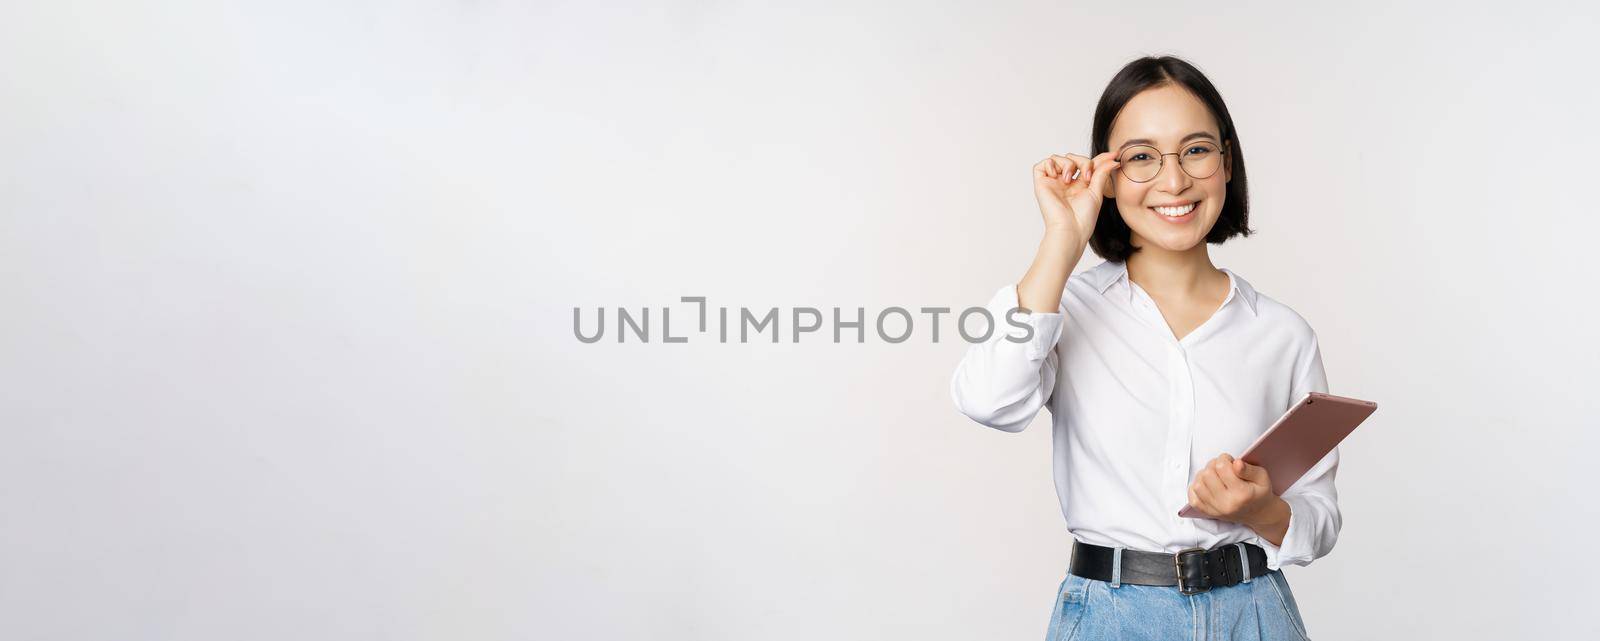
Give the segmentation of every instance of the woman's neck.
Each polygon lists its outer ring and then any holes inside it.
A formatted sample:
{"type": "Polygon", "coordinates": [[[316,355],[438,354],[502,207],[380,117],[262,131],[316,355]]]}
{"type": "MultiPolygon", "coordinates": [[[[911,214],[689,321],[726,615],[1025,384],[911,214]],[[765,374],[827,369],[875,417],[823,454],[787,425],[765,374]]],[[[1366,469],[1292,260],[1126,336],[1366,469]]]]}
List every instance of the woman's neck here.
{"type": "Polygon", "coordinates": [[[1174,252],[1147,243],[1127,259],[1128,277],[1153,296],[1164,298],[1177,297],[1181,298],[1206,297],[1213,287],[1217,277],[1226,276],[1212,264],[1207,249],[1207,243],[1201,242],[1189,250],[1174,252]]]}

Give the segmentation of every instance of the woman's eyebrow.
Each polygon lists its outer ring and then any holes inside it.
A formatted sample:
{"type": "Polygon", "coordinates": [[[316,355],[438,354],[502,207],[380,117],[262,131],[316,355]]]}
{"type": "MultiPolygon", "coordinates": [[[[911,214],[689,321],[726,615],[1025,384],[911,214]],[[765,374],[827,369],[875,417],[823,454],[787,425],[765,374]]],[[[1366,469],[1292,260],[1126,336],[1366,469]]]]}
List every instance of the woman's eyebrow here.
{"type": "MultiPolygon", "coordinates": [[[[1196,138],[1205,138],[1216,139],[1215,135],[1205,132],[1193,132],[1180,139],[1180,144],[1196,138]]],[[[1154,142],[1148,139],[1131,139],[1122,144],[1119,149],[1134,145],[1142,145],[1155,146],[1154,142]]]]}

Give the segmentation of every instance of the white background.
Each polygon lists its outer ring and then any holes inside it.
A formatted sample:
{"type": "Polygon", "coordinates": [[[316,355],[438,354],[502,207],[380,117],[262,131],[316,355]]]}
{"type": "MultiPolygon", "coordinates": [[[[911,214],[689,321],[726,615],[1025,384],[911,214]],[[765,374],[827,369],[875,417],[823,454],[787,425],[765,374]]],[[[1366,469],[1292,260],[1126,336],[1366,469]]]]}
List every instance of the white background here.
{"type": "Polygon", "coordinates": [[[7,2],[0,19],[0,639],[1034,639],[1042,636],[1070,548],[1049,475],[1048,428],[1004,435],[956,414],[946,386],[965,344],[920,328],[910,342],[833,345],[825,332],[779,343],[719,344],[710,333],[681,344],[581,343],[572,334],[572,308],[675,306],[674,334],[693,328],[683,295],[734,308],[976,306],[1025,271],[1041,234],[1028,168],[1049,153],[1086,152],[1094,101],[1116,70],[1138,55],[1172,53],[1197,63],[1223,92],[1243,138],[1257,235],[1214,248],[1213,258],[1305,316],[1318,331],[1332,392],[1379,401],[1381,408],[1344,446],[1339,485],[1346,525],[1333,554],[1287,572],[1314,638],[1594,639],[1596,553],[1595,246],[1600,241],[1593,8],[1576,3],[1409,6],[1339,2],[1323,14],[1275,3],[1222,7],[1189,3],[837,4],[787,8],[717,2],[601,7],[587,3],[403,2],[113,3],[7,2]]]}

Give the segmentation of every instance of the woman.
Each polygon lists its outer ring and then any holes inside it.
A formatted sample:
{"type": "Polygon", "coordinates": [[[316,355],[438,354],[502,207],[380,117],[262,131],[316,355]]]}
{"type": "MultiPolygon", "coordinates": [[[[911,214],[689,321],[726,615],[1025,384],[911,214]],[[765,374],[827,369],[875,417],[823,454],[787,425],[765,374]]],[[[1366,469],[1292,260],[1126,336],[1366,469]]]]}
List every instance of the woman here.
{"type": "Polygon", "coordinates": [[[1019,283],[1002,287],[987,306],[996,319],[1017,308],[1018,325],[970,347],[952,378],[952,394],[959,410],[979,423],[1009,432],[1022,431],[1043,407],[1052,414],[1054,478],[1068,530],[1075,539],[1070,567],[1059,589],[1047,636],[1054,639],[1305,639],[1304,624],[1280,567],[1307,564],[1331,551],[1342,523],[1334,483],[1339,451],[1333,451],[1279,498],[1264,469],[1233,459],[1289,407],[1311,391],[1328,392],[1315,332],[1294,310],[1258,292],[1237,273],[1211,264],[1207,245],[1248,233],[1245,165],[1237,132],[1220,94],[1199,70],[1178,58],[1137,59],[1115,75],[1096,106],[1091,157],[1055,154],[1033,166],[1034,190],[1046,227],[1033,263],[1019,283]],[[1068,278],[1087,245],[1106,261],[1068,278]],[[1207,518],[1178,517],[1188,503],[1207,518]]]}

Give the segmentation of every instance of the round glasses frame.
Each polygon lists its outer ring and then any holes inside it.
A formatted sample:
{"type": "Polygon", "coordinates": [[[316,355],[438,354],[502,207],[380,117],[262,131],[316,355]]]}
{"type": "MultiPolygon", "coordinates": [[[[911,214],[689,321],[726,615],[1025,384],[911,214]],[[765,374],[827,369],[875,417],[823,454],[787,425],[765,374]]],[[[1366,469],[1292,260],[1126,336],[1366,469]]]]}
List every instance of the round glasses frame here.
{"type": "MultiPolygon", "coordinates": [[[[1152,150],[1159,157],[1160,163],[1155,174],[1145,180],[1136,180],[1126,174],[1120,166],[1117,171],[1132,182],[1139,183],[1149,182],[1159,176],[1165,165],[1165,156],[1179,156],[1182,152],[1161,153],[1157,148],[1147,145],[1135,145],[1123,149],[1117,156],[1119,163],[1128,151],[1142,148],[1152,150]]],[[[1217,145],[1217,151],[1220,156],[1217,168],[1203,176],[1197,176],[1184,167],[1180,156],[1179,167],[1182,172],[1197,180],[1203,180],[1216,174],[1217,170],[1221,168],[1221,161],[1226,160],[1227,150],[1226,145],[1217,145]]]]}

